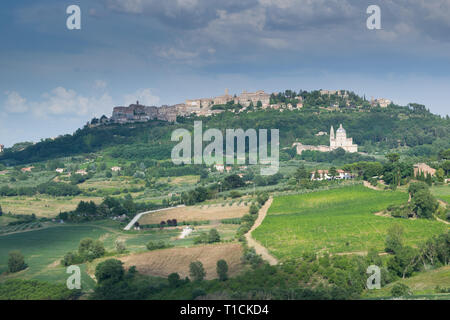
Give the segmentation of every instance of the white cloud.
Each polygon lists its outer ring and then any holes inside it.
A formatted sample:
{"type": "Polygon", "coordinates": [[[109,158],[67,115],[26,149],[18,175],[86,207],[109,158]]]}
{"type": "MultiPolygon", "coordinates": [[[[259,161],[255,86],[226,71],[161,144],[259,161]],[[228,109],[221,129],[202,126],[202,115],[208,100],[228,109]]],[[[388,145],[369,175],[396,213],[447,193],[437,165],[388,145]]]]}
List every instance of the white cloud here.
{"type": "Polygon", "coordinates": [[[14,91],[6,93],[7,97],[4,106],[3,111],[7,113],[21,113],[30,112],[34,115],[39,117],[60,116],[91,117],[110,113],[113,106],[113,100],[110,95],[106,93],[97,97],[86,97],[77,93],[73,90],[61,87],[57,87],[50,92],[42,94],[42,99],[38,101],[29,102],[18,93],[14,91]]]}
{"type": "Polygon", "coordinates": [[[133,104],[137,102],[138,100],[140,104],[149,106],[158,105],[160,100],[160,98],[159,97],[152,94],[151,89],[147,88],[148,89],[141,89],[136,91],[135,93],[129,94],[124,95],[124,99],[125,105],[133,104]]]}
{"type": "Polygon", "coordinates": [[[105,89],[107,87],[107,83],[105,81],[101,80],[96,80],[94,84],[94,88],[97,89],[105,89]]]}
{"type": "Polygon", "coordinates": [[[28,111],[27,101],[25,98],[21,97],[19,93],[12,91],[10,92],[8,91],[4,93],[8,96],[4,104],[4,112],[11,113],[23,113],[28,111]]]}

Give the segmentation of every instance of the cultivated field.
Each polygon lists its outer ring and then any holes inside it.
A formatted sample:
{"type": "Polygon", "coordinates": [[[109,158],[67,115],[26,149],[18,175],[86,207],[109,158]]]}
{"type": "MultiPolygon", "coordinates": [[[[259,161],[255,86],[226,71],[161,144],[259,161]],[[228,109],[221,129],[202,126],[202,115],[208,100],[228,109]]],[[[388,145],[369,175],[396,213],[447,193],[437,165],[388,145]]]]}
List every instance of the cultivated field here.
{"type": "Polygon", "coordinates": [[[217,277],[216,268],[216,264],[218,260],[223,259],[228,263],[229,269],[228,275],[232,276],[236,275],[242,268],[241,258],[242,254],[242,248],[240,244],[236,243],[224,244],[198,246],[189,248],[173,248],[153,251],[144,253],[136,254],[120,258],[126,268],[132,266],[136,266],[138,271],[144,274],[156,276],[166,277],[170,274],[176,272],[183,278],[189,275],[189,264],[194,261],[198,261],[202,262],[206,272],[206,279],[212,279],[217,277]]]}
{"type": "Polygon", "coordinates": [[[168,210],[145,215],[139,220],[139,224],[157,224],[162,221],[166,221],[170,219],[175,219],[180,222],[197,221],[212,221],[233,218],[239,218],[248,213],[249,208],[243,204],[234,204],[231,207],[227,204],[223,206],[220,204],[174,208],[173,210],[168,210]]]}
{"type": "Polygon", "coordinates": [[[4,212],[10,212],[14,214],[25,214],[29,215],[34,214],[38,217],[56,217],[61,212],[74,210],[80,201],[93,201],[98,204],[103,200],[99,197],[85,197],[81,196],[69,197],[55,197],[44,195],[37,195],[30,197],[23,196],[7,197],[1,197],[0,204],[4,212]]]}
{"type": "Polygon", "coordinates": [[[405,230],[405,243],[411,245],[415,245],[427,239],[433,235],[441,233],[449,229],[445,224],[435,221],[418,219],[416,220],[398,219],[377,216],[373,214],[383,210],[389,205],[402,203],[407,201],[408,195],[402,192],[382,191],[376,191],[360,186],[353,186],[344,188],[299,195],[284,196],[275,198],[266,218],[260,227],[255,230],[252,234],[255,239],[268,248],[270,252],[280,259],[297,257],[305,252],[356,253],[362,253],[373,247],[381,252],[383,251],[387,228],[396,223],[402,225],[405,230]]]}

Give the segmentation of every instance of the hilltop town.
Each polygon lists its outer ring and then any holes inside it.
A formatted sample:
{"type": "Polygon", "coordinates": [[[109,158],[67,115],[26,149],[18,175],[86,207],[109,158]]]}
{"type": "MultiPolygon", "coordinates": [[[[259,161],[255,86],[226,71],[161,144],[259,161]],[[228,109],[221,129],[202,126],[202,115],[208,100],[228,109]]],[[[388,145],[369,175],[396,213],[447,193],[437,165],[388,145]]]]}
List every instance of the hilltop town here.
{"type": "MultiPolygon", "coordinates": [[[[263,90],[259,90],[255,92],[248,92],[244,90],[240,95],[231,95],[227,88],[224,94],[216,97],[192,99],[188,99],[183,103],[173,105],[151,106],[145,106],[137,102],[128,106],[117,106],[113,108],[112,116],[110,118],[103,116],[99,119],[94,118],[88,125],[93,126],[110,123],[124,124],[125,123],[146,122],[150,120],[158,120],[172,122],[176,122],[177,117],[187,117],[193,115],[207,117],[227,111],[238,113],[246,111],[251,111],[255,108],[262,109],[288,110],[301,109],[304,105],[304,97],[299,93],[297,94],[289,90],[287,92],[293,93],[287,101],[278,99],[279,93],[267,93],[263,90]]],[[[351,108],[363,108],[362,104],[358,105],[353,104],[350,98],[357,96],[346,90],[321,90],[317,91],[318,95],[334,102],[321,107],[330,110],[336,110],[343,106],[351,108]]],[[[386,98],[372,99],[367,103],[373,107],[377,107],[385,108],[393,102],[386,98]]]]}

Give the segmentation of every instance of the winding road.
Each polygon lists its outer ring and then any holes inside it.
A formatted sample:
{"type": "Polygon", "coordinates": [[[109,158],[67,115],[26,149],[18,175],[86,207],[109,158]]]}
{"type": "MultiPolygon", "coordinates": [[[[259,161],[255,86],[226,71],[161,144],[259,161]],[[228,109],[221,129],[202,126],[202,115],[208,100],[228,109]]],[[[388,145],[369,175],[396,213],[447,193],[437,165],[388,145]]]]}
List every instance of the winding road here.
{"type": "Polygon", "coordinates": [[[140,213],[135,216],[124,229],[126,231],[130,230],[139,219],[144,215],[149,213],[153,213],[163,211],[181,207],[185,207],[185,205],[178,205],[180,206],[166,208],[162,209],[154,210],[140,213]]]}
{"type": "Polygon", "coordinates": [[[254,248],[257,254],[261,255],[264,260],[268,261],[270,265],[278,265],[278,260],[270,254],[268,250],[257,241],[251,237],[251,233],[257,228],[259,227],[265,218],[268,210],[272,204],[273,198],[269,198],[269,199],[260,210],[258,214],[258,217],[255,222],[253,226],[245,236],[248,246],[254,248]]]}

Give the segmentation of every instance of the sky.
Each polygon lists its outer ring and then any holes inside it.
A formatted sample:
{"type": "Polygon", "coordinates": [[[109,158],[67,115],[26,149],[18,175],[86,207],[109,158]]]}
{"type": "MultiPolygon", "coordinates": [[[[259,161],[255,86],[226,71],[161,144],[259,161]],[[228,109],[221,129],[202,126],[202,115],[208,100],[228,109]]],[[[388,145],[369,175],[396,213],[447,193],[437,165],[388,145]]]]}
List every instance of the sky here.
{"type": "Polygon", "coordinates": [[[73,132],[94,117],[110,116],[114,106],[131,104],[137,100],[146,105],[176,104],[191,99],[221,95],[227,87],[232,94],[263,89],[269,93],[287,90],[346,89],[368,97],[388,98],[401,105],[413,102],[424,104],[434,113],[448,116],[450,108],[450,0],[157,0],[40,0],[1,1],[0,20],[0,143],[8,147],[20,141],[34,141],[73,132]],[[378,5],[381,10],[381,30],[371,30],[366,27],[368,5],[378,5]],[[72,4],[81,8],[81,30],[68,30],[66,23],[69,16],[65,11],[72,4]]]}

